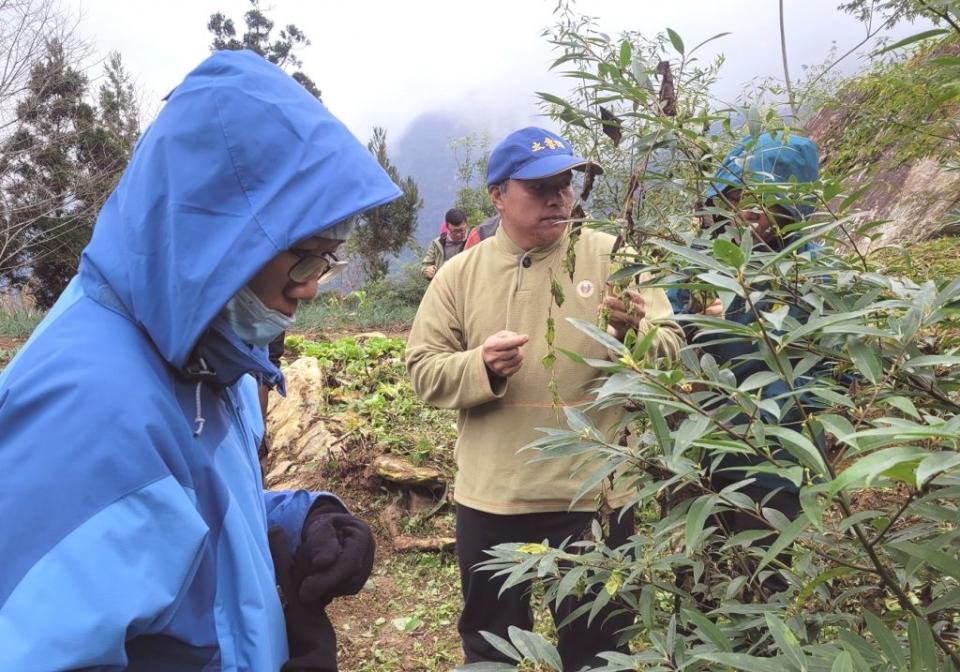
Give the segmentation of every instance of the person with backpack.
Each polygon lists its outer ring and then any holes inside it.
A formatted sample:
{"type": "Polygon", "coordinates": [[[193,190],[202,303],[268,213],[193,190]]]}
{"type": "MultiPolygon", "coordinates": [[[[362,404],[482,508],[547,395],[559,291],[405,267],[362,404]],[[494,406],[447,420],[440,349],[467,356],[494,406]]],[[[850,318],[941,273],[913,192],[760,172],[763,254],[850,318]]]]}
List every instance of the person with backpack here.
{"type": "Polygon", "coordinates": [[[461,208],[454,208],[447,211],[445,215],[445,222],[447,231],[431,241],[427,251],[421,262],[421,274],[429,281],[433,279],[439,269],[453,257],[463,251],[468,231],[467,215],[461,208]]]}

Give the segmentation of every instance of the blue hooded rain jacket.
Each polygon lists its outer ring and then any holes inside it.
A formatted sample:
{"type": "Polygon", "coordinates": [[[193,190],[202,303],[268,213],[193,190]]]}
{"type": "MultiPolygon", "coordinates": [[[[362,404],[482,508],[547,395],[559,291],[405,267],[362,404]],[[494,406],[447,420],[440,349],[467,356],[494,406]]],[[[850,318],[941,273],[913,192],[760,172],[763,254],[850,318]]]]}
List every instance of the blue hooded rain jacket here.
{"type": "Polygon", "coordinates": [[[243,345],[218,315],[225,304],[276,253],[364,210],[394,200],[400,193],[367,150],[316,100],[281,70],[251,52],[223,52],[212,55],[182,82],[138,144],[127,170],[102,210],[75,279],[0,379],[0,521],[0,670],[20,672],[82,668],[148,670],[277,670],[287,658],[286,634],[266,534],[268,526],[281,525],[291,540],[299,539],[303,519],[318,492],[263,492],[256,447],[263,430],[251,372],[278,386],[283,381],[262,350],[243,345]]]}

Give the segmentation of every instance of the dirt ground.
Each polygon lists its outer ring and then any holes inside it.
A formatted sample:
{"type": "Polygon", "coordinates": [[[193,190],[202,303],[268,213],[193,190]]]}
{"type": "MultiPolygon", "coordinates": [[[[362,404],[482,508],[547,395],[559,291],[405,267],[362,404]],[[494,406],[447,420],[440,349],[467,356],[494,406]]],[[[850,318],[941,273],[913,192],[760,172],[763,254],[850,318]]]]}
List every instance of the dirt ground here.
{"type": "MultiPolygon", "coordinates": [[[[326,610],[338,637],[338,659],[341,672],[447,672],[463,662],[456,627],[460,606],[459,574],[454,553],[447,551],[415,552],[395,552],[382,513],[388,506],[403,504],[405,494],[372,475],[368,465],[378,453],[376,448],[359,442],[347,444],[345,454],[334,463],[320,465],[312,471],[297,472],[298,486],[313,490],[325,490],[337,494],[354,513],[370,525],[377,539],[377,550],[373,575],[359,595],[336,599],[326,610]]],[[[433,515],[407,529],[409,516],[403,520],[405,536],[453,536],[453,516],[449,506],[444,505],[433,515]]],[[[268,454],[262,465],[266,474],[282,456],[268,454]]]]}

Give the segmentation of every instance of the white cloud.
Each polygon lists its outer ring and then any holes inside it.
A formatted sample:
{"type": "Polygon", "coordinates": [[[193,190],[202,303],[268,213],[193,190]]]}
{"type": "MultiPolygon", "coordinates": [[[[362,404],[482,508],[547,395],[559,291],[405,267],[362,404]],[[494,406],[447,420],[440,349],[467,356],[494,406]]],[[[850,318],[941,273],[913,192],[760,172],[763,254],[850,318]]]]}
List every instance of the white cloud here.
{"type": "MultiPolygon", "coordinates": [[[[487,0],[478,3],[418,0],[402,2],[363,0],[301,2],[278,0],[264,6],[279,25],[295,22],[314,43],[300,53],[305,71],[320,85],[326,104],[362,138],[374,124],[385,125],[395,138],[412,119],[427,110],[447,110],[484,123],[496,131],[527,122],[535,112],[533,90],[563,91],[565,84],[546,70],[553,58],[541,31],[553,22],[554,0],[487,0]]],[[[149,110],[208,53],[207,18],[219,10],[238,21],[249,6],[245,0],[169,0],[163,3],[108,0],[67,0],[84,14],[81,28],[101,54],[117,49],[139,84],[149,110]]],[[[601,27],[613,34],[628,28],[651,34],[669,26],[680,32],[689,46],[719,32],[733,32],[704,50],[703,59],[721,50],[727,57],[717,95],[731,98],[751,77],[781,76],[777,5],[774,0],[730,0],[720,3],[697,0],[651,1],[583,0],[577,8],[601,19],[601,27]]],[[[801,64],[820,63],[835,40],[844,52],[861,38],[864,29],[857,21],[836,11],[839,0],[786,0],[788,49],[793,77],[801,75],[801,64]]],[[[904,25],[897,34],[908,34],[912,28],[904,25]]]]}

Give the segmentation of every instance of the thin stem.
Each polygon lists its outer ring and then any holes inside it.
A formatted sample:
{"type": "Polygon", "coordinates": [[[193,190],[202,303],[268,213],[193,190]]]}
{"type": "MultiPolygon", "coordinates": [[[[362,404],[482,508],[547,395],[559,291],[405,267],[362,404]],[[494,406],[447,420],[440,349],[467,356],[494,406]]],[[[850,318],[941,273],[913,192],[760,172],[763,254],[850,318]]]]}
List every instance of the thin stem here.
{"type": "Polygon", "coordinates": [[[781,45],[782,60],[786,87],[788,95],[788,100],[794,120],[798,115],[792,85],[789,72],[786,44],[786,39],[784,17],[784,5],[783,0],[779,0],[779,22],[781,45]]]}
{"type": "Polygon", "coordinates": [[[886,535],[891,530],[893,526],[902,516],[910,505],[912,504],[918,493],[912,491],[906,500],[894,515],[889,520],[887,524],[869,543],[870,547],[875,547],[886,535]]]}
{"type": "Polygon", "coordinates": [[[924,9],[947,22],[956,32],[960,33],[960,26],[956,22],[949,14],[948,10],[938,10],[928,5],[928,3],[924,0],[918,0],[919,3],[924,9]]]}

